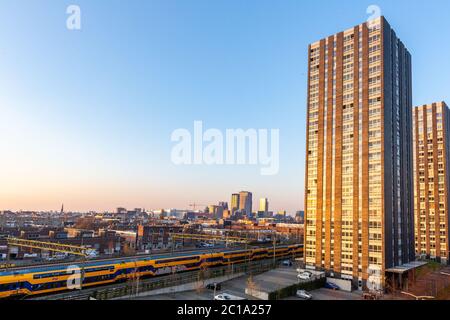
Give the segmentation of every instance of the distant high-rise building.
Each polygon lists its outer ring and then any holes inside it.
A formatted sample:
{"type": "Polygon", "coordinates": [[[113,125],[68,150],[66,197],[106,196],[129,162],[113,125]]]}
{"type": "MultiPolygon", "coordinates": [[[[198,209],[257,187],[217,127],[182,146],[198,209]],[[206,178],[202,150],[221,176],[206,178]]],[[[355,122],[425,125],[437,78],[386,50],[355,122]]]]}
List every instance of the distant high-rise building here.
{"type": "Polygon", "coordinates": [[[266,216],[269,210],[269,203],[267,198],[261,198],[259,204],[259,212],[264,212],[264,213],[266,216]]]}
{"type": "Polygon", "coordinates": [[[352,280],[358,288],[384,289],[386,276],[399,269],[392,269],[415,260],[414,243],[412,131],[411,56],[383,16],[311,44],[308,53],[308,97],[305,211],[305,261],[307,265],[326,270],[335,277],[352,280]]]}
{"type": "Polygon", "coordinates": [[[297,211],[295,215],[295,218],[296,222],[300,223],[304,223],[304,211],[297,211]]]}
{"type": "Polygon", "coordinates": [[[282,210],[278,211],[277,215],[281,216],[286,217],[287,213],[287,211],[285,210],[282,210]]]}
{"type": "Polygon", "coordinates": [[[230,210],[226,209],[222,211],[224,212],[223,213],[222,217],[223,219],[227,219],[230,218],[231,215],[230,210]]]}
{"type": "Polygon", "coordinates": [[[219,205],[220,206],[225,210],[229,209],[228,208],[228,203],[226,202],[219,202],[218,206],[219,205]]]}
{"type": "Polygon", "coordinates": [[[208,208],[208,213],[213,214],[217,211],[216,210],[217,206],[215,205],[209,205],[208,208]]]}
{"type": "Polygon", "coordinates": [[[415,107],[413,113],[414,146],[415,212],[415,225],[416,253],[444,263],[449,263],[449,216],[450,195],[449,191],[450,171],[448,167],[450,160],[450,111],[444,102],[415,107]]]}
{"type": "Polygon", "coordinates": [[[118,207],[116,210],[116,213],[119,214],[125,214],[127,213],[127,209],[122,207],[118,207]]]}
{"type": "Polygon", "coordinates": [[[216,210],[214,214],[214,217],[218,219],[222,219],[223,218],[224,208],[220,205],[216,207],[216,210]]]}
{"type": "Polygon", "coordinates": [[[239,194],[239,210],[243,211],[248,217],[252,215],[252,192],[242,191],[239,194]]]}
{"type": "Polygon", "coordinates": [[[223,215],[224,209],[222,205],[209,205],[208,208],[208,213],[212,214],[213,217],[217,219],[222,219],[223,217],[223,215]]]}
{"type": "Polygon", "coordinates": [[[232,194],[231,205],[231,210],[232,216],[238,210],[239,210],[240,199],[240,195],[238,194],[232,194]]]}

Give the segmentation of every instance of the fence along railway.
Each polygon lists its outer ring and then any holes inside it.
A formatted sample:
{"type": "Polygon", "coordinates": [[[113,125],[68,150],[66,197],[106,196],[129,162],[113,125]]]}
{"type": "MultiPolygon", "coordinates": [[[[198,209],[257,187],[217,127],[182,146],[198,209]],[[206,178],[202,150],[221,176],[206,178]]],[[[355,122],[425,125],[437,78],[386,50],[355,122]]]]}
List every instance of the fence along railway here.
{"type": "Polygon", "coordinates": [[[297,257],[303,253],[303,245],[281,245],[277,247],[243,248],[228,249],[224,248],[219,250],[182,252],[155,256],[138,256],[109,259],[86,261],[81,262],[79,276],[72,267],[76,262],[71,265],[66,263],[14,268],[0,272],[0,298],[20,298],[53,294],[64,292],[68,290],[70,282],[78,277],[83,289],[108,285],[119,284],[135,279],[145,279],[192,271],[199,271],[210,268],[231,266],[275,258],[297,257]]]}

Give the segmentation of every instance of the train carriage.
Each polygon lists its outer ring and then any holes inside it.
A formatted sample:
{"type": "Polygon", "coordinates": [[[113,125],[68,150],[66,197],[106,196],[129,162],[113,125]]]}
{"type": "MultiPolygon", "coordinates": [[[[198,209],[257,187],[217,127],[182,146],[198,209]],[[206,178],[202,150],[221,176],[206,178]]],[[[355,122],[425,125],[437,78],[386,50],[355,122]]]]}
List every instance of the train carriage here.
{"type": "Polygon", "coordinates": [[[245,249],[226,249],[222,251],[212,252],[179,253],[175,255],[144,256],[88,261],[81,263],[77,266],[73,264],[66,263],[51,265],[42,265],[10,269],[5,271],[0,271],[0,298],[4,298],[50,294],[76,289],[77,281],[80,282],[80,273],[82,273],[82,287],[87,287],[111,284],[138,277],[143,278],[168,274],[175,272],[181,272],[197,270],[201,268],[225,266],[231,264],[236,264],[263,259],[273,258],[275,249],[275,257],[294,257],[303,252],[303,245],[286,246],[245,249]]]}

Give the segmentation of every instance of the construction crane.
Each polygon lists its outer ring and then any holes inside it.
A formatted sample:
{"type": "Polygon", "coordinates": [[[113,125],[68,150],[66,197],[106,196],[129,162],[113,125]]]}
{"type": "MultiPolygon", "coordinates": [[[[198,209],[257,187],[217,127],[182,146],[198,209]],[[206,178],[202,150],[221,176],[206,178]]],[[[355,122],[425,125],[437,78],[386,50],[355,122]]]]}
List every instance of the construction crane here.
{"type": "MultiPolygon", "coordinates": [[[[92,256],[92,254],[95,250],[81,246],[69,245],[58,243],[33,240],[24,239],[12,237],[8,237],[7,240],[8,247],[11,246],[31,248],[56,252],[66,253],[76,255],[82,257],[81,264],[80,290],[82,289],[82,285],[84,278],[84,266],[86,259],[92,256]]],[[[8,261],[9,259],[9,247],[8,249],[8,261]]]]}
{"type": "Polygon", "coordinates": [[[18,238],[12,237],[8,237],[7,240],[8,245],[11,246],[31,248],[50,251],[57,252],[66,253],[84,257],[89,257],[92,253],[92,249],[80,246],[69,245],[57,243],[32,240],[18,238]]]}

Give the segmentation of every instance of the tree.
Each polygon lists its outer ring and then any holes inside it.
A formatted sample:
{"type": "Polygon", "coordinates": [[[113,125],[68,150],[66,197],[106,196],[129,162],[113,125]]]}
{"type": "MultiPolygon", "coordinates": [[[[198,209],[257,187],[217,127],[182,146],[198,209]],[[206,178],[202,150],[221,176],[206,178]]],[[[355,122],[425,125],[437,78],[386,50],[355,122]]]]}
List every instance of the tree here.
{"type": "Polygon", "coordinates": [[[247,284],[246,288],[249,295],[254,296],[257,291],[259,291],[259,287],[255,281],[254,282],[253,275],[250,275],[247,279],[247,284]]]}

